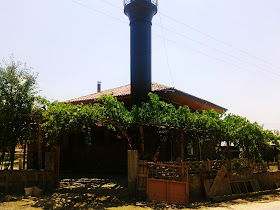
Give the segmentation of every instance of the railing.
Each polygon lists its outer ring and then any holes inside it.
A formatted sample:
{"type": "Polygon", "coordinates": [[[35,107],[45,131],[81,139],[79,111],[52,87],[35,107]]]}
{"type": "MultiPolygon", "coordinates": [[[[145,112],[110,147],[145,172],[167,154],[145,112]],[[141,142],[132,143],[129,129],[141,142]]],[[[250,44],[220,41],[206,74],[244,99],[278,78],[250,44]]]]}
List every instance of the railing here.
{"type": "Polygon", "coordinates": [[[267,164],[265,163],[254,163],[252,167],[253,167],[253,172],[255,173],[264,172],[268,170],[267,164]]]}
{"type": "Polygon", "coordinates": [[[222,160],[218,160],[198,161],[192,161],[176,162],[165,162],[166,164],[170,164],[188,166],[189,170],[188,168],[189,173],[195,173],[214,172],[220,170],[223,165],[229,170],[234,170],[246,168],[253,168],[254,173],[255,172],[260,172],[267,171],[267,167],[266,163],[253,163],[251,164],[248,158],[242,158],[242,159],[222,160]]]}
{"type": "MultiPolygon", "coordinates": [[[[11,164],[10,153],[6,153],[0,156],[0,170],[10,170],[11,168],[11,164]]],[[[23,167],[24,153],[15,153],[14,162],[14,170],[23,169],[23,167]]],[[[26,168],[27,164],[27,153],[25,156],[25,165],[24,169],[26,168]]]]}
{"type": "Polygon", "coordinates": [[[246,158],[242,158],[244,159],[223,160],[218,160],[198,161],[184,161],[183,163],[179,162],[172,162],[174,163],[167,162],[170,164],[180,164],[186,166],[188,166],[189,169],[189,173],[195,173],[208,172],[212,172],[220,170],[223,165],[229,170],[239,169],[244,168],[248,168],[250,167],[250,163],[248,159],[246,158]]]}
{"type": "Polygon", "coordinates": [[[153,163],[149,162],[147,165],[148,165],[148,169],[147,173],[149,174],[148,177],[149,178],[157,179],[170,180],[179,181],[183,181],[185,176],[187,176],[188,172],[188,167],[186,166],[175,165],[158,163],[153,163]]]}
{"type": "MultiPolygon", "coordinates": [[[[125,6],[133,2],[134,1],[138,1],[136,0],[124,0],[123,5],[124,3],[124,7],[125,6]]],[[[157,6],[158,6],[158,0],[145,0],[147,1],[157,6]]]]}

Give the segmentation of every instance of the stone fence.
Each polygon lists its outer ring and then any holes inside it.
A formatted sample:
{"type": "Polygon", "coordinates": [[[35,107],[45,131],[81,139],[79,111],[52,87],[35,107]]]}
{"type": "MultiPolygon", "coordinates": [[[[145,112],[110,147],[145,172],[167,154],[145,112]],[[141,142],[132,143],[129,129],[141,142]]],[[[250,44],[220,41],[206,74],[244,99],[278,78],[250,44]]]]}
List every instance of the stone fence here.
{"type": "Polygon", "coordinates": [[[16,193],[24,193],[24,188],[26,187],[30,187],[37,186],[44,190],[44,191],[53,190],[56,186],[57,181],[56,174],[54,171],[42,170],[36,170],[30,169],[32,170],[0,170],[0,191],[16,193]]]}

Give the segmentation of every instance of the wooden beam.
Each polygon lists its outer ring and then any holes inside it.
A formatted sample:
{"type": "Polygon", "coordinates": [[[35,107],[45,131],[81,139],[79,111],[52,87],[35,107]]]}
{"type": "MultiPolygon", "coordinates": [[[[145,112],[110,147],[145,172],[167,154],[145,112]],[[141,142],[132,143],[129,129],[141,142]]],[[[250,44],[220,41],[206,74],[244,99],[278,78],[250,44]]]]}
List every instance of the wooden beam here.
{"type": "Polygon", "coordinates": [[[225,176],[226,176],[228,172],[225,166],[223,165],[219,171],[218,172],[216,176],[212,185],[208,194],[210,198],[216,197],[215,196],[217,193],[219,189],[220,185],[223,181],[225,176]]]}
{"type": "Polygon", "coordinates": [[[181,138],[180,136],[181,144],[181,160],[183,163],[184,159],[184,133],[185,132],[181,131],[181,138]]]}

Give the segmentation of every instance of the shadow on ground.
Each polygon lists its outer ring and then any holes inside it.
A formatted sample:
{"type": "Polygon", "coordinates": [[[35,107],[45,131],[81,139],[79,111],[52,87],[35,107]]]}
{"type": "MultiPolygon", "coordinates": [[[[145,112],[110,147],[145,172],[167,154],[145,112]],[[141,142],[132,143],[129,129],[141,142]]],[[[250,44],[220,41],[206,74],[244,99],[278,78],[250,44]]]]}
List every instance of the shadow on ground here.
{"type": "Polygon", "coordinates": [[[35,203],[32,207],[40,207],[44,209],[82,209],[80,208],[89,209],[107,209],[113,207],[120,207],[129,209],[140,208],[163,209],[172,208],[186,208],[186,206],[181,205],[159,204],[161,203],[148,202],[136,200],[135,198],[129,198],[127,187],[127,177],[120,175],[94,175],[90,176],[88,175],[84,176],[78,175],[76,177],[72,175],[72,178],[63,178],[60,182],[60,186],[54,193],[35,198],[35,197],[32,198],[35,203]],[[79,178],[81,177],[87,177],[85,178],[79,178]]]}
{"type": "Polygon", "coordinates": [[[127,189],[121,178],[117,176],[105,178],[102,175],[102,179],[94,175],[90,177],[88,176],[79,176],[82,177],[87,177],[85,178],[78,178],[74,176],[70,178],[65,178],[60,181],[60,186],[54,193],[37,198],[36,202],[33,207],[40,207],[44,209],[53,209],[60,208],[64,209],[85,208],[102,209],[115,206],[122,206],[130,203],[130,199],[128,198],[128,194],[127,189]]]}
{"type": "Polygon", "coordinates": [[[145,208],[152,209],[185,209],[189,208],[194,209],[202,209],[212,207],[224,207],[228,208],[232,206],[254,202],[263,203],[267,203],[276,200],[280,200],[279,191],[273,194],[250,197],[224,202],[215,203],[207,202],[201,202],[193,203],[187,206],[183,205],[178,205],[164,204],[142,201],[129,198],[126,183],[126,177],[122,175],[88,175],[82,176],[80,175],[63,178],[60,183],[60,187],[52,193],[48,193],[38,197],[27,197],[16,195],[5,195],[0,192],[0,202],[7,202],[12,204],[18,202],[24,207],[28,206],[33,207],[38,207],[42,209],[109,209],[113,207],[127,209],[145,208]]]}

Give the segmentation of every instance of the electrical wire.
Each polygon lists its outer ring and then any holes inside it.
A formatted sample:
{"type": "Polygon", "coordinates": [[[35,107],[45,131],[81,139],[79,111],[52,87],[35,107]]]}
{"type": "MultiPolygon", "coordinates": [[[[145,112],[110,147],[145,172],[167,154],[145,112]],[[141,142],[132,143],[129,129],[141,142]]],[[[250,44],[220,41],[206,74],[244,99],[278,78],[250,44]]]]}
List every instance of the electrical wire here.
{"type": "MultiPolygon", "coordinates": [[[[241,67],[237,65],[216,57],[209,55],[208,54],[192,48],[187,48],[181,44],[169,39],[164,38],[165,41],[168,41],[172,43],[180,46],[189,50],[191,50],[198,53],[213,59],[216,60],[220,61],[227,64],[231,65],[243,70],[250,72],[253,72],[245,68],[241,67]]],[[[120,19],[103,12],[96,9],[94,9],[88,6],[75,1],[71,1],[74,3],[81,6],[89,9],[103,15],[114,19],[122,23],[127,24],[129,24],[128,23],[120,19]]],[[[271,80],[276,80],[274,79],[270,78],[265,75],[261,75],[261,76],[271,80]]],[[[153,33],[153,35],[154,35],[162,39],[163,37],[153,33]]]]}
{"type": "MultiPolygon", "coordinates": [[[[251,57],[269,65],[279,70],[280,70],[280,67],[275,65],[272,63],[254,55],[239,48],[235,47],[232,45],[224,41],[220,40],[209,34],[195,28],[185,23],[167,15],[163,13],[161,13],[161,15],[184,26],[203,35],[208,37],[229,47],[230,47],[233,49],[243,53],[251,57]]],[[[264,70],[264,69],[254,64],[252,64],[244,60],[242,61],[245,62],[258,68],[264,70]]],[[[104,0],[103,2],[114,6],[120,9],[123,9],[109,2],[104,0]]],[[[235,56],[234,56],[227,54],[227,55],[235,58],[239,60],[243,60],[239,58],[238,58],[235,56]]],[[[273,72],[269,71],[271,73],[280,76],[280,74],[277,74],[273,72]]],[[[166,28],[164,28],[167,30],[170,30],[166,28]]],[[[217,49],[212,48],[215,50],[217,49]]],[[[224,52],[220,52],[223,53],[224,55],[224,52]]],[[[156,25],[155,22],[154,24],[156,25]]],[[[190,39],[189,37],[188,39],[190,39]]]]}
{"type": "Polygon", "coordinates": [[[72,2],[76,4],[89,9],[96,12],[108,17],[109,17],[123,23],[128,24],[128,22],[126,22],[120,19],[113,16],[109,15],[108,14],[96,9],[89,7],[88,6],[72,0],[72,2]]]}
{"type": "MultiPolygon", "coordinates": [[[[225,55],[233,58],[240,61],[248,64],[264,71],[270,73],[268,74],[273,74],[279,76],[280,76],[280,74],[273,72],[258,66],[254,64],[242,59],[235,56],[227,53],[216,48],[214,48],[201,42],[191,38],[185,35],[179,33],[175,31],[170,29],[163,26],[160,27],[162,28],[169,31],[182,37],[192,41],[201,45],[208,48],[218,52],[225,55]]],[[[160,26],[159,25],[155,23],[155,25],[156,25],[160,26]]]]}
{"type": "Polygon", "coordinates": [[[250,53],[236,47],[235,47],[232,45],[216,38],[211,35],[208,34],[193,27],[188,25],[185,23],[169,16],[165,14],[162,13],[162,17],[163,16],[167,18],[184,26],[190,29],[206,36],[212,39],[236,50],[248,55],[269,65],[280,70],[280,67],[277,66],[263,59],[251,54],[250,53]]]}
{"type": "MultiPolygon", "coordinates": [[[[210,49],[225,55],[235,59],[252,66],[268,73],[268,74],[265,75],[272,74],[273,74],[277,76],[280,76],[280,74],[274,72],[263,68],[253,63],[247,61],[238,57],[225,52],[216,48],[214,48],[202,42],[196,40],[187,36],[170,29],[171,28],[164,27],[162,24],[162,20],[161,15],[163,15],[168,18],[179,23],[184,25],[189,28],[206,36],[207,36],[228,46],[235,49],[233,46],[228,44],[213,37],[212,36],[198,30],[182,22],[163,14],[159,11],[158,10],[160,19],[160,24],[154,23],[153,24],[161,28],[163,37],[164,37],[163,30],[164,29],[169,31],[182,37],[187,39],[191,41],[199,44],[210,49]]],[[[105,0],[99,0],[102,1],[104,3],[111,5],[121,10],[123,10],[124,9],[111,3],[105,0]]],[[[166,51],[166,45],[164,40],[165,49],[166,51]]],[[[170,72],[170,67],[168,67],[169,69],[170,72]]],[[[246,51],[241,51],[244,52],[246,51]]]]}
{"type": "Polygon", "coordinates": [[[175,87],[174,79],[173,78],[170,67],[168,55],[167,50],[166,44],[165,40],[164,33],[162,25],[161,14],[159,8],[158,10],[160,21],[161,30],[162,34],[162,38],[164,46],[165,51],[166,59],[167,64],[170,76],[172,81],[173,87],[175,87]]]}
{"type": "MultiPolygon", "coordinates": [[[[187,47],[179,43],[172,40],[168,39],[165,38],[166,41],[170,42],[188,50],[191,50],[197,53],[201,54],[214,60],[216,60],[233,66],[239,69],[244,70],[251,73],[256,73],[252,71],[237,65],[229,62],[227,61],[213,56],[200,51],[189,47],[187,47]]],[[[258,73],[260,77],[265,77],[265,78],[270,80],[273,81],[277,81],[277,80],[273,78],[273,79],[268,77],[265,75],[263,75],[258,72],[256,72],[258,73]]],[[[154,36],[158,36],[156,37],[162,38],[161,36],[154,33],[153,34],[154,36]]],[[[278,85],[278,82],[277,83],[278,85]]]]}

